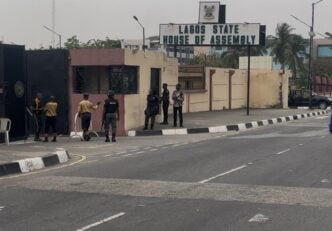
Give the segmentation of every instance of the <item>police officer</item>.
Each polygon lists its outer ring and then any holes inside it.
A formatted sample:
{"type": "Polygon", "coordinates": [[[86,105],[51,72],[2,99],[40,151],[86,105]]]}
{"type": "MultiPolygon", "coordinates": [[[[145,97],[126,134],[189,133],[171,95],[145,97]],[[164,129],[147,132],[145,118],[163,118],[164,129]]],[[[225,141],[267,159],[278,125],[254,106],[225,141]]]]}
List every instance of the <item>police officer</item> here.
{"type": "Polygon", "coordinates": [[[105,101],[104,104],[103,115],[103,119],[104,127],[106,138],[105,142],[110,142],[109,135],[109,128],[111,124],[112,132],[112,142],[116,142],[116,138],[115,140],[116,134],[116,130],[117,120],[119,120],[119,105],[118,100],[114,98],[114,91],[110,91],[112,90],[108,91],[108,97],[105,101]]]}
{"type": "Polygon", "coordinates": [[[50,128],[52,128],[53,137],[52,142],[56,142],[56,135],[57,137],[56,128],[56,120],[58,103],[56,101],[54,96],[51,96],[49,102],[47,102],[44,109],[45,113],[45,137],[44,142],[48,142],[48,137],[50,128]]]}
{"type": "Polygon", "coordinates": [[[32,107],[33,115],[35,119],[35,136],[34,141],[42,141],[40,138],[40,133],[42,126],[42,115],[43,109],[41,103],[42,98],[42,94],[41,93],[37,93],[35,98],[34,99],[32,107]]]}
{"type": "Polygon", "coordinates": [[[87,99],[89,99],[89,95],[88,93],[84,93],[83,95],[83,99],[84,100],[80,101],[78,108],[78,114],[81,119],[81,125],[83,132],[83,140],[88,141],[90,140],[90,137],[88,133],[88,130],[90,126],[91,118],[91,113],[96,110],[97,110],[99,105],[100,105],[100,102],[99,102],[95,105],[91,102],[87,99]]]}
{"type": "Polygon", "coordinates": [[[149,92],[149,94],[147,96],[147,107],[145,111],[145,125],[143,130],[147,130],[148,128],[148,124],[150,117],[151,119],[150,129],[153,130],[155,121],[155,118],[159,111],[159,98],[156,94],[155,90],[150,89],[149,92]]]}
{"type": "Polygon", "coordinates": [[[170,102],[170,94],[168,89],[167,88],[167,83],[163,83],[163,90],[161,98],[161,100],[160,100],[162,104],[163,112],[163,122],[160,124],[164,125],[168,125],[168,110],[170,102]]]}

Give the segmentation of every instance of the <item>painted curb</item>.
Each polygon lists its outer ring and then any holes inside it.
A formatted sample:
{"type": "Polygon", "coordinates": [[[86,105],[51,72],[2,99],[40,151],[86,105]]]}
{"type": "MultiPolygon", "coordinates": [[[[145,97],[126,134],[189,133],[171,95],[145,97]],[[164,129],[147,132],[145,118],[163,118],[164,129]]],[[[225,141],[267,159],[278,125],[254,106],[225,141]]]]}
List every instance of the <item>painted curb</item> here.
{"type": "Polygon", "coordinates": [[[54,153],[51,153],[41,157],[28,158],[11,162],[2,164],[0,166],[0,176],[3,176],[11,174],[25,173],[52,166],[58,164],[67,162],[70,158],[69,153],[65,150],[59,150],[54,153]]]}
{"type": "Polygon", "coordinates": [[[210,133],[228,132],[233,131],[243,131],[264,126],[280,123],[308,118],[321,115],[325,115],[329,113],[326,109],[322,111],[300,114],[289,116],[274,118],[266,120],[247,122],[249,123],[242,123],[231,125],[214,126],[205,128],[191,128],[171,129],[167,129],[148,131],[128,131],[128,136],[148,136],[165,135],[169,136],[170,135],[185,135],[189,134],[210,133]]]}

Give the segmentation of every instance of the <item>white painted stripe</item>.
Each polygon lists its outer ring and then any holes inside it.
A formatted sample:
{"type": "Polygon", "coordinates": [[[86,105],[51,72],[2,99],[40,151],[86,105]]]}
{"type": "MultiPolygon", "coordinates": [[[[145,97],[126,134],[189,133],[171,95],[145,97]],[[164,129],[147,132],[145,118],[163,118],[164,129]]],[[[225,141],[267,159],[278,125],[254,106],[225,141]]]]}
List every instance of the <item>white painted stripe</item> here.
{"type": "Polygon", "coordinates": [[[56,151],[56,153],[58,157],[60,163],[64,163],[68,161],[68,159],[69,159],[66,151],[64,150],[60,151],[56,151]]]}
{"type": "Polygon", "coordinates": [[[286,117],[281,117],[281,121],[284,122],[286,122],[286,117]]]}
{"type": "Polygon", "coordinates": [[[262,120],[264,126],[269,125],[268,120],[262,120]]]}
{"type": "Polygon", "coordinates": [[[37,157],[35,158],[31,158],[20,160],[18,161],[21,171],[21,172],[26,173],[24,172],[29,172],[31,171],[40,169],[45,168],[45,166],[41,157],[37,157]]]}
{"type": "Polygon", "coordinates": [[[175,135],[176,134],[176,130],[175,132],[176,129],[163,129],[162,132],[163,135],[175,135]]]}
{"type": "Polygon", "coordinates": [[[254,128],[258,128],[258,123],[256,122],[252,122],[252,127],[254,128]]]}
{"type": "Polygon", "coordinates": [[[109,155],[105,155],[104,157],[110,157],[111,155],[110,153],[109,155]]]}
{"type": "Polygon", "coordinates": [[[136,131],[128,131],[128,136],[136,136],[136,131]]]}
{"type": "Polygon", "coordinates": [[[154,152],[152,151],[157,151],[159,149],[150,149],[149,151],[154,152]]]}
{"type": "Polygon", "coordinates": [[[122,216],[126,214],[124,212],[120,212],[122,213],[119,213],[110,217],[103,219],[97,222],[91,224],[82,228],[76,230],[79,231],[84,231],[100,225],[109,221],[113,220],[122,216]]]}
{"type": "Polygon", "coordinates": [[[246,130],[246,126],[245,123],[241,123],[237,125],[239,126],[238,127],[240,131],[246,130]]]}
{"type": "Polygon", "coordinates": [[[276,154],[279,155],[287,152],[291,150],[292,149],[288,149],[281,151],[276,154]]]}
{"type": "Polygon", "coordinates": [[[238,167],[223,173],[217,175],[207,179],[201,181],[198,183],[206,183],[212,180],[225,175],[232,173],[241,169],[247,167],[247,165],[243,165],[238,167]]]}
{"type": "Polygon", "coordinates": [[[209,133],[216,133],[223,132],[227,132],[227,127],[225,126],[217,126],[213,127],[209,127],[209,133]]]}
{"type": "Polygon", "coordinates": [[[301,114],[296,115],[297,117],[297,119],[301,119],[301,117],[302,119],[301,114]]]}
{"type": "Polygon", "coordinates": [[[308,117],[307,114],[303,114],[305,119],[306,118],[308,117]]]}
{"type": "Polygon", "coordinates": [[[306,110],[310,109],[308,108],[310,107],[297,107],[297,109],[306,110]]]}
{"type": "Polygon", "coordinates": [[[273,118],[272,120],[273,124],[279,123],[278,122],[277,118],[273,118]]]}
{"type": "MultiPolygon", "coordinates": [[[[139,151],[139,152],[134,153],[136,154],[141,154],[145,152],[143,151],[139,151]]],[[[150,151],[151,151],[151,150],[150,149],[150,151]]]]}
{"type": "Polygon", "coordinates": [[[187,129],[175,129],[177,135],[184,135],[188,134],[187,131],[187,129]]]}
{"type": "Polygon", "coordinates": [[[288,116],[289,120],[292,121],[294,120],[293,116],[288,116]]]}

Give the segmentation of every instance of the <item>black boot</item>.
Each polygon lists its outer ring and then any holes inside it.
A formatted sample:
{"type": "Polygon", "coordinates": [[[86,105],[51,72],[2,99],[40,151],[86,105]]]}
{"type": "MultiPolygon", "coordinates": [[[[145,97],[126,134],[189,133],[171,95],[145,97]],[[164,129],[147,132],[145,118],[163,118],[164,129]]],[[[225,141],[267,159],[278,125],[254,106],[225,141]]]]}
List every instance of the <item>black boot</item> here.
{"type": "Polygon", "coordinates": [[[52,140],[52,142],[57,142],[56,137],[55,135],[52,140]]]}
{"type": "Polygon", "coordinates": [[[108,132],[106,135],[106,139],[105,142],[110,142],[109,136],[108,132]]]}
{"type": "Polygon", "coordinates": [[[115,135],[116,134],[112,134],[112,142],[116,142],[115,135]]]}

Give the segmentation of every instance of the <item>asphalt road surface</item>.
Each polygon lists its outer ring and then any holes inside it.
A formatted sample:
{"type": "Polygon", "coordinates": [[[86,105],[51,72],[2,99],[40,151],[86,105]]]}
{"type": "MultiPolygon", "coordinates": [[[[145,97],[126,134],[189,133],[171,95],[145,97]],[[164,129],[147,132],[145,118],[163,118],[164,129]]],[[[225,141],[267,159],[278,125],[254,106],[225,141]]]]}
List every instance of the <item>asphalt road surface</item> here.
{"type": "Polygon", "coordinates": [[[332,231],[332,141],[332,136],[327,130],[328,118],[324,116],[310,119],[290,122],[232,134],[207,134],[170,137],[159,137],[137,138],[142,140],[135,147],[129,145],[136,138],[124,138],[119,141],[124,142],[128,139],[128,147],[120,149],[115,146],[96,145],[92,148],[79,149],[81,154],[87,156],[85,160],[72,165],[39,172],[35,174],[0,180],[0,230],[62,230],[173,231],[248,231],[289,231],[332,231]]]}

